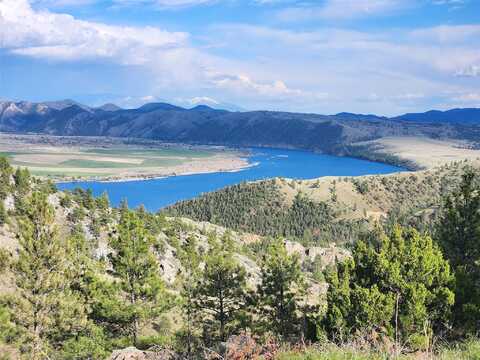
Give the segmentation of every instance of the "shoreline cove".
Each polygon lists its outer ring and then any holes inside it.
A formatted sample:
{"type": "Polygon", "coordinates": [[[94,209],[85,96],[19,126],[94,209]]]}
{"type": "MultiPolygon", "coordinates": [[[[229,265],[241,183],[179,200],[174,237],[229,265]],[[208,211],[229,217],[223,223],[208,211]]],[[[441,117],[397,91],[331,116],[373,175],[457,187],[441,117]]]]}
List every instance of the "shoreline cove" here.
{"type": "Polygon", "coordinates": [[[367,160],[323,154],[307,151],[286,149],[263,148],[249,148],[250,154],[248,158],[249,166],[238,170],[223,172],[214,172],[164,177],[153,179],[130,179],[126,181],[82,181],[57,183],[59,190],[72,190],[78,187],[84,189],[91,189],[95,197],[106,191],[113,205],[117,206],[125,198],[132,207],[143,205],[150,211],[156,211],[180,201],[191,199],[204,193],[210,192],[243,182],[262,180],[271,178],[312,179],[330,176],[352,177],[356,176],[385,174],[409,171],[405,168],[367,160]]]}
{"type": "MultiPolygon", "coordinates": [[[[149,181],[184,176],[221,173],[234,173],[244,171],[259,165],[259,162],[251,164],[247,162],[247,164],[243,166],[233,169],[220,169],[191,172],[177,173],[174,174],[158,175],[135,176],[135,175],[124,177],[115,178],[111,177],[99,177],[97,178],[93,177],[77,179],[51,179],[55,184],[76,183],[87,183],[91,182],[106,183],[114,183],[137,182],[149,181]]],[[[244,160],[243,156],[241,160],[244,160]]]]}

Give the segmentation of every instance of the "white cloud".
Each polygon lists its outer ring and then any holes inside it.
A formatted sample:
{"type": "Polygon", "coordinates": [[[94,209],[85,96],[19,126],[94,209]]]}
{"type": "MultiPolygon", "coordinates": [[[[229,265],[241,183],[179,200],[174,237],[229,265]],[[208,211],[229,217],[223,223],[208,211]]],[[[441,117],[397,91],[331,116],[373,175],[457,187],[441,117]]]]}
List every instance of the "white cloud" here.
{"type": "Polygon", "coordinates": [[[400,0],[328,0],[326,4],[322,9],[322,16],[328,18],[353,18],[369,16],[388,13],[402,8],[409,2],[406,0],[398,1],[400,0]]]}
{"type": "Polygon", "coordinates": [[[32,4],[34,5],[38,5],[44,7],[51,7],[55,8],[68,7],[76,7],[88,5],[98,2],[98,0],[32,0],[32,4]]]}
{"type": "Polygon", "coordinates": [[[410,32],[411,37],[416,40],[422,40],[428,42],[435,42],[445,44],[456,44],[474,41],[480,44],[480,25],[442,25],[433,27],[415,30],[410,32]]]}
{"type": "MultiPolygon", "coordinates": [[[[139,96],[118,96],[110,97],[108,101],[117,105],[125,109],[137,108],[145,104],[155,102],[167,102],[167,100],[158,97],[154,95],[141,95],[139,96]]],[[[103,104],[96,104],[96,106],[104,105],[103,104]]]]}
{"type": "Polygon", "coordinates": [[[212,78],[211,81],[216,87],[228,89],[237,93],[249,94],[249,96],[260,96],[269,98],[273,98],[278,100],[283,99],[288,99],[295,100],[295,98],[305,100],[324,100],[328,99],[328,93],[316,93],[298,89],[294,89],[287,86],[283,80],[276,80],[270,83],[262,83],[252,80],[249,76],[242,74],[238,75],[216,74],[212,74],[212,78]]]}
{"type": "MultiPolygon", "coordinates": [[[[152,94],[147,96],[119,97],[119,106],[135,106],[160,99],[182,99],[182,105],[209,104],[215,107],[215,102],[238,103],[249,108],[273,108],[302,111],[337,112],[341,111],[374,112],[390,114],[411,111],[438,98],[443,101],[478,93],[467,85],[476,81],[458,78],[480,76],[480,27],[476,25],[451,25],[412,30],[360,31],[324,26],[308,31],[300,31],[255,25],[226,24],[208,27],[201,33],[191,34],[166,31],[157,27],[115,26],[78,19],[69,15],[39,10],[24,0],[0,0],[0,45],[9,52],[27,57],[75,63],[83,60],[114,63],[129,73],[140,70],[150,85],[135,86],[137,94],[152,94]],[[451,93],[441,97],[436,94],[445,90],[451,93]],[[195,46],[193,41],[201,41],[202,46],[195,46]]],[[[359,1],[347,18],[387,14],[401,8],[396,1],[359,1]]],[[[332,6],[341,4],[341,0],[327,0],[325,7],[317,6],[328,19],[340,16],[332,6]]],[[[162,2],[168,5],[201,4],[209,1],[182,0],[162,2]]],[[[69,0],[36,0],[41,1],[73,1],[69,0]]],[[[137,0],[144,4],[152,0],[137,0]]],[[[116,90],[107,90],[116,94],[116,90]]]]}
{"type": "Polygon", "coordinates": [[[180,9],[185,8],[202,5],[207,5],[216,3],[221,0],[111,0],[115,5],[126,6],[141,5],[150,5],[162,10],[167,9],[180,9]]]}
{"type": "Polygon", "coordinates": [[[476,103],[480,104],[480,93],[465,93],[467,94],[462,94],[457,96],[453,98],[454,101],[458,101],[466,103],[476,103]]]}
{"type": "MultiPolygon", "coordinates": [[[[69,62],[106,60],[124,66],[139,66],[148,70],[155,80],[155,93],[161,93],[166,89],[181,88],[181,91],[188,92],[203,87],[213,93],[219,89],[241,96],[258,96],[271,99],[291,97],[296,98],[320,98],[322,95],[287,87],[283,80],[277,79],[270,82],[259,82],[255,80],[255,72],[244,76],[236,62],[210,55],[202,50],[197,49],[188,43],[188,34],[180,32],[170,32],[154,27],[139,27],[115,26],[76,19],[72,16],[43,10],[36,10],[25,0],[0,0],[0,28],[5,31],[0,32],[0,43],[2,47],[13,54],[53,61],[69,62]]],[[[155,95],[151,98],[128,97],[119,101],[122,106],[154,101],[155,95]]]]}
{"type": "MultiPolygon", "coordinates": [[[[43,7],[51,8],[74,7],[83,6],[96,3],[109,3],[115,7],[120,6],[150,6],[154,9],[167,10],[171,10],[182,9],[196,6],[217,4],[218,3],[233,3],[239,0],[105,0],[33,0],[31,3],[43,7]]],[[[250,3],[260,5],[276,5],[284,3],[291,3],[296,1],[294,0],[248,0],[250,3]]]]}
{"type": "Polygon", "coordinates": [[[46,8],[78,7],[98,3],[108,3],[114,6],[142,6],[149,5],[161,9],[178,9],[201,5],[205,5],[217,3],[222,0],[109,0],[105,1],[99,0],[32,0],[32,4],[38,6],[46,8]]]}
{"type": "MultiPolygon", "coordinates": [[[[310,31],[297,31],[260,26],[229,24],[225,24],[212,30],[218,35],[217,42],[226,44],[235,43],[235,50],[245,58],[254,58],[265,73],[264,79],[275,79],[275,74],[282,74],[282,80],[289,88],[301,90],[302,100],[298,97],[285,95],[298,105],[304,102],[317,103],[317,107],[343,109],[362,112],[377,112],[387,114],[416,111],[422,106],[428,107],[447,97],[437,95],[445,90],[470,92],[470,90],[454,76],[458,69],[469,69],[463,73],[473,75],[477,69],[471,65],[480,64],[480,54],[477,47],[472,45],[479,41],[473,37],[461,42],[445,42],[434,37],[427,41],[425,37],[419,37],[417,30],[411,33],[404,31],[363,32],[329,27],[325,27],[310,31]],[[316,101],[312,94],[329,94],[328,101],[316,101]],[[295,54],[288,57],[284,54],[295,54]],[[361,94],[374,94],[369,96],[361,94]]],[[[238,87],[246,86],[236,78],[229,82],[238,87]]],[[[434,28],[422,29],[423,33],[435,33],[434,28]]],[[[273,85],[271,81],[260,81],[260,85],[273,85]]],[[[466,31],[459,27],[458,33],[466,31]]]]}
{"type": "Polygon", "coordinates": [[[198,96],[200,97],[195,97],[187,100],[187,102],[191,104],[192,105],[206,104],[211,105],[219,105],[220,103],[220,102],[210,97],[204,96],[198,96]]]}
{"type": "Polygon", "coordinates": [[[319,19],[324,19],[341,20],[392,14],[393,13],[411,6],[412,0],[326,0],[324,4],[319,6],[314,3],[308,3],[301,6],[296,6],[281,10],[278,14],[279,19],[286,21],[299,21],[319,19]]]}
{"type": "Polygon", "coordinates": [[[480,65],[471,65],[467,67],[459,70],[455,73],[456,76],[463,77],[480,77],[480,65]]]}
{"type": "Polygon", "coordinates": [[[185,46],[189,34],[177,32],[169,32],[153,27],[127,27],[107,25],[100,23],[79,20],[69,15],[53,13],[48,11],[34,11],[27,0],[0,0],[0,45],[13,53],[34,57],[61,60],[74,60],[104,58],[123,64],[141,64],[147,62],[151,52],[167,52],[172,49],[185,46]]]}
{"type": "Polygon", "coordinates": [[[446,5],[454,7],[458,7],[466,4],[468,0],[431,0],[431,3],[435,5],[446,5]]]}

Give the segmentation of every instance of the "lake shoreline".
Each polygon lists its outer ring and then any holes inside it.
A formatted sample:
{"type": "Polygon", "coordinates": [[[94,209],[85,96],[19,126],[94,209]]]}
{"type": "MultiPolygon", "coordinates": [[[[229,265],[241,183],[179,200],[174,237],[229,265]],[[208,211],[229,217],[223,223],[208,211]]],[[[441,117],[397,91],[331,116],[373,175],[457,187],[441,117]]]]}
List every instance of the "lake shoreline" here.
{"type": "Polygon", "coordinates": [[[229,169],[218,169],[202,171],[192,172],[186,172],[162,175],[157,175],[153,174],[151,175],[137,176],[135,175],[123,177],[106,177],[92,178],[92,177],[77,179],[79,178],[71,179],[49,179],[55,184],[78,183],[87,183],[91,182],[100,183],[118,183],[137,182],[155,180],[185,176],[206,174],[225,173],[234,173],[244,171],[259,165],[259,162],[249,163],[245,165],[240,167],[229,169]]]}
{"type": "Polygon", "coordinates": [[[215,172],[190,174],[186,176],[161,177],[156,179],[139,179],[140,183],[135,182],[136,178],[125,181],[103,182],[95,181],[62,182],[58,184],[59,190],[72,190],[76,188],[91,189],[95,197],[107,191],[113,204],[118,205],[122,199],[128,199],[129,204],[134,207],[143,204],[149,211],[156,211],[179,201],[193,198],[205,193],[241,183],[277,178],[314,179],[327,176],[346,177],[403,172],[407,169],[371,161],[325,154],[321,154],[303,150],[258,148],[251,148],[248,167],[224,172],[215,172]]]}

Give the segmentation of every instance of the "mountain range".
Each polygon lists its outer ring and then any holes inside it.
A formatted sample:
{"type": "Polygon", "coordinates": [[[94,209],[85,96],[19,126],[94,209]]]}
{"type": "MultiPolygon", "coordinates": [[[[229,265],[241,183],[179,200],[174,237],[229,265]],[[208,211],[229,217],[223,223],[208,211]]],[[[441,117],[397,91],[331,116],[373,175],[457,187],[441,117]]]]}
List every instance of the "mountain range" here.
{"type": "Polygon", "coordinates": [[[382,116],[357,114],[343,112],[333,115],[327,115],[266,111],[235,112],[215,109],[205,105],[201,105],[188,109],[166,103],[149,103],[135,109],[123,109],[113,104],[108,104],[95,108],[86,106],[71,100],[35,103],[24,101],[0,101],[0,132],[25,134],[33,133],[68,136],[103,136],[140,138],[174,142],[240,146],[266,146],[299,148],[338,154],[347,152],[349,144],[391,136],[423,136],[436,139],[449,138],[462,139],[480,143],[480,108],[458,109],[407,114],[390,118],[382,116]]]}

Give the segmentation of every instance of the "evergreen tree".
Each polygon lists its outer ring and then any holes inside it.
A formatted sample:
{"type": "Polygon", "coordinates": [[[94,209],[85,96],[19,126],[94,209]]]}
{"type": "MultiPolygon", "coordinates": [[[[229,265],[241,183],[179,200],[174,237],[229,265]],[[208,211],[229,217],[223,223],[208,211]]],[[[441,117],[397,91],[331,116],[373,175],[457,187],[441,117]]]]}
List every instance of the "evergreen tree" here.
{"type": "Polygon", "coordinates": [[[240,318],[246,306],[246,270],[234,258],[231,249],[231,242],[226,238],[222,245],[210,238],[210,248],[206,257],[204,270],[193,292],[194,306],[202,320],[204,327],[204,334],[205,342],[208,343],[212,340],[226,341],[229,335],[233,333],[238,327],[240,318]]]}
{"type": "MultiPolygon", "coordinates": [[[[0,297],[0,344],[10,341],[14,334],[15,330],[14,324],[10,321],[11,319],[9,309],[5,305],[2,297],[0,297]]],[[[0,248],[0,277],[5,275],[5,274],[9,268],[11,255],[8,251],[0,248]]]]}
{"type": "Polygon", "coordinates": [[[111,218],[110,213],[110,203],[107,192],[103,192],[101,196],[96,199],[97,207],[99,213],[98,217],[98,221],[100,226],[103,227],[107,226],[110,221],[111,218]]]}
{"type": "Polygon", "coordinates": [[[94,245],[87,241],[80,225],[75,225],[72,230],[70,235],[67,240],[67,252],[68,250],[67,257],[69,261],[72,280],[71,287],[83,296],[87,303],[92,300],[88,294],[89,290],[88,287],[95,277],[97,273],[102,273],[104,269],[94,257],[94,245]]]}
{"type": "Polygon", "coordinates": [[[70,289],[71,279],[69,275],[68,263],[65,248],[65,242],[60,238],[54,225],[54,211],[48,203],[44,194],[35,192],[27,202],[26,214],[19,222],[20,231],[18,237],[20,246],[18,256],[12,267],[16,282],[17,290],[10,304],[12,321],[16,325],[20,332],[19,340],[22,345],[22,350],[33,360],[49,358],[50,354],[60,349],[63,341],[78,334],[79,330],[85,326],[86,321],[85,310],[81,301],[70,289]]]}
{"type": "Polygon", "coordinates": [[[0,199],[0,226],[4,225],[7,221],[8,215],[6,210],[5,207],[3,200],[0,199]]]}
{"type": "Polygon", "coordinates": [[[11,193],[12,188],[11,185],[11,177],[13,173],[13,169],[10,165],[6,157],[2,156],[0,156],[0,200],[5,200],[8,194],[11,193]]]}
{"type": "Polygon", "coordinates": [[[118,235],[111,237],[110,242],[114,252],[110,257],[113,269],[113,274],[117,279],[123,301],[121,306],[123,315],[123,329],[130,337],[133,345],[137,346],[141,327],[144,322],[153,320],[166,310],[170,304],[170,298],[159,275],[159,264],[152,250],[154,239],[145,228],[144,224],[134,212],[124,208],[117,230],[118,235]]]}
{"type": "Polygon", "coordinates": [[[188,237],[178,253],[178,257],[184,269],[180,275],[182,286],[181,296],[182,300],[181,306],[185,324],[185,342],[187,347],[186,352],[186,356],[190,359],[193,353],[195,341],[195,326],[198,321],[195,310],[195,288],[201,271],[200,267],[201,257],[198,252],[198,244],[194,236],[188,237]]]}
{"type": "Polygon", "coordinates": [[[462,181],[458,189],[446,198],[443,209],[443,213],[437,228],[437,234],[445,255],[449,259],[456,276],[456,299],[454,309],[455,324],[467,331],[477,331],[480,325],[480,289],[478,285],[480,281],[480,185],[474,170],[467,168],[462,177],[462,181]]]}
{"type": "Polygon", "coordinates": [[[17,194],[20,198],[21,197],[27,194],[30,189],[31,185],[31,178],[29,170],[26,168],[23,169],[19,167],[15,170],[14,178],[17,194]]]}
{"type": "Polygon", "coordinates": [[[393,338],[396,344],[401,340],[412,347],[423,346],[429,341],[432,332],[441,332],[448,321],[451,307],[454,301],[453,280],[448,261],[444,259],[440,250],[430,237],[421,235],[415,230],[395,227],[388,236],[384,233],[374,234],[369,241],[358,241],[353,248],[352,258],[339,265],[336,271],[330,272],[327,277],[329,284],[327,296],[328,307],[323,323],[324,328],[332,339],[343,340],[346,336],[359,332],[367,335],[377,331],[393,338]]]}
{"type": "Polygon", "coordinates": [[[283,340],[299,336],[301,328],[300,307],[299,303],[303,294],[303,279],[299,260],[297,256],[293,255],[288,255],[284,243],[280,240],[275,240],[269,247],[261,269],[261,282],[258,288],[258,308],[264,329],[279,335],[283,340]]]}
{"type": "Polygon", "coordinates": [[[96,204],[98,209],[103,211],[107,211],[110,206],[110,203],[108,195],[106,192],[103,192],[96,200],[96,204]]]}

